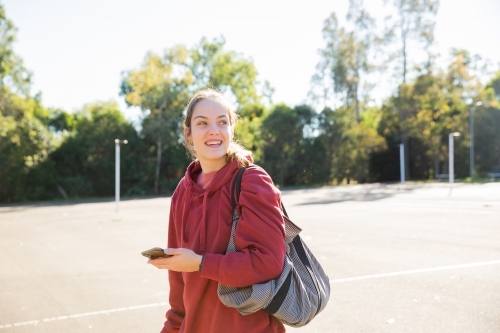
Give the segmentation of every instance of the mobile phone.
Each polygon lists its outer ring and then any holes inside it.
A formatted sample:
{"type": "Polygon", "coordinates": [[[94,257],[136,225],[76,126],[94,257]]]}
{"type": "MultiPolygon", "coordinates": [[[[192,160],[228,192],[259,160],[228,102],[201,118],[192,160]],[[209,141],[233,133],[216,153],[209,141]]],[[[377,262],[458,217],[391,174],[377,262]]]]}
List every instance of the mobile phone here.
{"type": "Polygon", "coordinates": [[[153,259],[170,257],[173,255],[166,254],[162,248],[158,247],[155,247],[148,250],[142,252],[141,254],[146,257],[150,259],[153,259]]]}

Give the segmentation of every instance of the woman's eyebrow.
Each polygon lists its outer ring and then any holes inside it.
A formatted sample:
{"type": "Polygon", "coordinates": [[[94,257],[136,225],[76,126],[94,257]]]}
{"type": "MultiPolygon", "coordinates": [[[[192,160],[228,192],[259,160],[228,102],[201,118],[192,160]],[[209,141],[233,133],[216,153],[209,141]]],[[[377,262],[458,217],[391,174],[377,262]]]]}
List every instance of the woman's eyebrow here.
{"type": "MultiPolygon", "coordinates": [[[[198,116],[194,117],[193,119],[201,118],[206,119],[207,119],[209,118],[201,115],[198,116]]],[[[221,115],[216,118],[228,118],[228,116],[226,115],[221,115]]]]}

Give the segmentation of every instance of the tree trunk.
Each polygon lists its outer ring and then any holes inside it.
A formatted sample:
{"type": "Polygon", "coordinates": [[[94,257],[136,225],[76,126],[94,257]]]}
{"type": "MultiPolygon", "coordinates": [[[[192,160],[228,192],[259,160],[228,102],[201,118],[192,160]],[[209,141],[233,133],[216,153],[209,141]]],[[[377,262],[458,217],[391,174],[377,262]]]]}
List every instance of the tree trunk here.
{"type": "Polygon", "coordinates": [[[279,173],[278,179],[278,183],[280,187],[284,187],[285,171],[286,167],[286,163],[282,163],[281,166],[279,173]]]}
{"type": "Polygon", "coordinates": [[[355,97],[355,106],[356,120],[358,124],[360,121],[359,103],[358,96],[358,87],[356,84],[355,97]]]}
{"type": "Polygon", "coordinates": [[[436,154],[434,157],[434,179],[436,179],[436,177],[439,173],[439,155],[436,154]]]}
{"type": "Polygon", "coordinates": [[[409,144],[408,131],[406,127],[404,127],[402,131],[402,142],[404,146],[404,153],[405,173],[405,178],[406,180],[410,180],[410,163],[409,148],[409,144]]]}
{"type": "Polygon", "coordinates": [[[360,121],[359,100],[359,96],[358,92],[360,83],[359,71],[360,72],[361,65],[359,64],[361,60],[359,58],[359,53],[355,53],[356,61],[356,69],[355,67],[356,73],[356,80],[354,86],[354,96],[356,120],[358,124],[360,121]]]}
{"type": "Polygon", "coordinates": [[[406,83],[407,64],[407,59],[406,42],[406,36],[403,32],[403,51],[402,49],[403,55],[403,83],[406,83]]]}
{"type": "Polygon", "coordinates": [[[406,83],[407,61],[407,42],[409,31],[409,25],[407,21],[407,20],[411,20],[405,15],[409,15],[405,12],[404,6],[406,1],[401,1],[399,4],[399,12],[401,19],[400,25],[401,29],[402,52],[403,64],[403,83],[406,83]]]}
{"type": "Polygon", "coordinates": [[[162,131],[162,113],[164,109],[166,106],[166,97],[162,105],[160,106],[158,116],[158,122],[157,143],[157,161],[155,175],[155,186],[154,190],[155,194],[159,194],[159,188],[160,170],[162,155],[162,141],[161,137],[162,131]]]}

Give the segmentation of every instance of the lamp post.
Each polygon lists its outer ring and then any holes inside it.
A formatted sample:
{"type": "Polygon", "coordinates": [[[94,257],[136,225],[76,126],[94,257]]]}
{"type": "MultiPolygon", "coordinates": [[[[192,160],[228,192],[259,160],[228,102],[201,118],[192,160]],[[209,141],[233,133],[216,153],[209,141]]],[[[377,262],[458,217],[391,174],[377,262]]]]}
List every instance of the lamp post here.
{"type": "Polygon", "coordinates": [[[404,144],[400,144],[399,146],[400,148],[400,173],[401,183],[404,184],[405,182],[405,173],[404,156],[404,144]]]}
{"type": "Polygon", "coordinates": [[[451,186],[454,182],[454,141],[453,137],[457,137],[461,134],[458,132],[454,132],[449,134],[449,182],[451,186]]]}
{"type": "Polygon", "coordinates": [[[116,139],[115,142],[115,198],[116,206],[115,211],[117,212],[119,211],[120,189],[120,145],[122,144],[126,144],[129,142],[126,140],[122,140],[116,139]]]}
{"type": "Polygon", "coordinates": [[[470,165],[470,178],[473,179],[474,177],[474,112],[476,108],[482,105],[482,104],[481,100],[472,106],[470,113],[470,165]]]}

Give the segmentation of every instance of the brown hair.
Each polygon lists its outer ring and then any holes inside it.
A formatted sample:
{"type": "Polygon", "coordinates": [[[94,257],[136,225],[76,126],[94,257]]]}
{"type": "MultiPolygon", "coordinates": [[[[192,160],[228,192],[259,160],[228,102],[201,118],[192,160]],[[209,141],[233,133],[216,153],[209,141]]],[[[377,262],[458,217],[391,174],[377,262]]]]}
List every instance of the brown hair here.
{"type": "MultiPolygon", "coordinates": [[[[234,127],[238,120],[238,116],[227,100],[222,94],[222,93],[214,89],[208,88],[196,92],[187,105],[185,117],[183,120],[183,124],[184,132],[190,134],[191,130],[191,121],[195,106],[199,102],[205,99],[211,99],[220,103],[221,103],[228,113],[229,120],[234,132],[234,127]]],[[[245,167],[250,165],[250,161],[245,156],[250,153],[239,144],[233,140],[229,145],[229,146],[226,158],[228,163],[237,160],[239,168],[245,167]]],[[[193,144],[188,139],[187,135],[185,134],[184,135],[183,143],[192,159],[195,160],[197,159],[196,151],[193,144]]]]}

